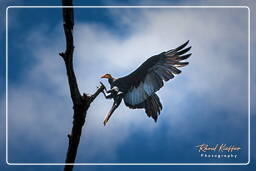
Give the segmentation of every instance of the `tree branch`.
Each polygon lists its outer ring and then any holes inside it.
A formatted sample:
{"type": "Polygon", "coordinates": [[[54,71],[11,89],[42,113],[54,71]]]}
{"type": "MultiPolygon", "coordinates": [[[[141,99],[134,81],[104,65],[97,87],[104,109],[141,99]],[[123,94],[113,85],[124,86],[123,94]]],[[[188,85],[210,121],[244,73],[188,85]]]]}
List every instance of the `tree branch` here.
{"type": "Polygon", "coordinates": [[[99,87],[95,93],[91,96],[85,94],[81,95],[78,86],[73,66],[73,52],[74,50],[73,35],[74,17],[72,0],[62,0],[63,10],[63,23],[66,40],[66,48],[65,52],[59,53],[59,54],[64,60],[69,84],[71,97],[73,104],[74,113],[73,116],[73,125],[71,134],[68,135],[69,143],[65,162],[66,162],[64,169],[65,171],[69,171],[73,169],[73,162],[74,164],[80,139],[83,125],[84,125],[87,111],[90,105],[93,101],[105,88],[103,84],[99,87]],[[64,7],[68,5],[70,7],[64,7]]]}
{"type": "MultiPolygon", "coordinates": [[[[58,55],[62,56],[65,62],[67,71],[68,79],[69,82],[71,95],[73,103],[81,103],[81,97],[77,83],[76,78],[73,67],[73,53],[74,49],[73,40],[73,31],[74,21],[73,8],[63,8],[63,23],[66,40],[66,49],[65,53],[61,53],[58,55]]],[[[62,0],[62,5],[65,6],[73,6],[72,1],[73,0],[62,0]]]]}

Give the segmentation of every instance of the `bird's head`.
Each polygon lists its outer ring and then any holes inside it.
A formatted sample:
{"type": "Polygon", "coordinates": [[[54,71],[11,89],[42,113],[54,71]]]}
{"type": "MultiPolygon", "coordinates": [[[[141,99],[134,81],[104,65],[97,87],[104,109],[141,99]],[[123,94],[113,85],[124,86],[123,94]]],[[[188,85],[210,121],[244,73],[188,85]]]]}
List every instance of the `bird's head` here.
{"type": "Polygon", "coordinates": [[[105,78],[108,79],[112,78],[111,74],[106,74],[102,76],[101,77],[101,78],[105,78]]]}

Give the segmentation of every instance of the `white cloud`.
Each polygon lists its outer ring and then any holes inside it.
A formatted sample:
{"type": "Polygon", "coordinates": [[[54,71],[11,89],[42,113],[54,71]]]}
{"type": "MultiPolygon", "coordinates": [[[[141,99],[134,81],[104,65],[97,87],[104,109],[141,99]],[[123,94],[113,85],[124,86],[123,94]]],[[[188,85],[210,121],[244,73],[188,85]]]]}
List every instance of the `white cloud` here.
{"type": "MultiPolygon", "coordinates": [[[[247,58],[246,17],[243,10],[237,9],[233,10],[221,9],[192,9],[144,10],[138,14],[128,10],[109,12],[116,20],[120,20],[120,25],[131,29],[129,35],[123,38],[98,24],[79,23],[75,24],[75,49],[74,60],[78,83],[82,92],[93,93],[99,83],[99,77],[105,73],[110,73],[117,77],[127,74],[134,69],[148,57],[169,49],[174,48],[188,40],[191,40],[193,56],[189,59],[190,65],[183,69],[183,73],[170,82],[158,93],[164,107],[163,118],[168,119],[171,123],[163,122],[170,129],[176,130],[180,128],[179,123],[183,123],[189,120],[179,112],[179,108],[190,102],[185,99],[193,99],[190,94],[204,97],[212,106],[228,108],[239,107],[234,109],[245,113],[246,109],[246,79],[247,71],[246,62],[247,58]],[[171,111],[167,112],[169,105],[171,111]]],[[[26,79],[24,85],[10,87],[10,113],[11,138],[13,142],[22,135],[21,140],[28,142],[32,141],[39,142],[39,146],[52,152],[66,150],[66,134],[70,131],[72,111],[63,61],[57,55],[63,46],[63,35],[61,25],[57,26],[50,37],[46,37],[42,29],[28,35],[27,48],[32,46],[31,55],[36,58],[37,62],[26,79]],[[50,93],[43,91],[41,87],[49,87],[50,93]],[[50,143],[45,143],[45,137],[55,141],[50,143]],[[35,41],[44,43],[32,45],[35,41]]],[[[124,143],[133,131],[141,131],[149,133],[160,125],[155,124],[152,119],[148,119],[143,110],[129,110],[123,103],[114,113],[106,127],[101,124],[113,101],[107,101],[101,94],[92,104],[88,112],[86,124],[81,141],[78,161],[82,162],[96,158],[100,160],[99,156],[104,152],[112,160],[117,157],[115,152],[120,144],[124,143]]]]}

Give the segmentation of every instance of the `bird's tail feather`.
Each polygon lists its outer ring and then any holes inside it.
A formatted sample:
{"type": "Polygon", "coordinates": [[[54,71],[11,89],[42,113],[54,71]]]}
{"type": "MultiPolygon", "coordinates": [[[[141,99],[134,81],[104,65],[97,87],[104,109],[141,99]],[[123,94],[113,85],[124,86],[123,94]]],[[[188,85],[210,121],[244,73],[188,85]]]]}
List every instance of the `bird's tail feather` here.
{"type": "Polygon", "coordinates": [[[145,102],[145,111],[149,117],[152,117],[156,123],[158,116],[159,116],[162,109],[162,105],[158,96],[155,93],[151,95],[145,102]]]}
{"type": "Polygon", "coordinates": [[[125,104],[129,107],[133,109],[144,108],[146,113],[148,117],[152,117],[154,120],[156,122],[159,115],[160,115],[160,111],[162,110],[162,105],[158,96],[154,93],[152,95],[148,97],[145,101],[141,103],[136,105],[133,105],[125,104]]]}

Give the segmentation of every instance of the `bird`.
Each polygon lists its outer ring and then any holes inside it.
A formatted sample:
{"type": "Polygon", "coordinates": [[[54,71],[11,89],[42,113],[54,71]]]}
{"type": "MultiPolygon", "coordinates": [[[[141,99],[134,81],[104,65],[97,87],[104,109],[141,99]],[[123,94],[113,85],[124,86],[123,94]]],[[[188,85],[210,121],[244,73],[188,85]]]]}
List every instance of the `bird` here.
{"type": "Polygon", "coordinates": [[[158,90],[164,86],[164,81],[166,82],[173,78],[176,75],[182,72],[177,67],[184,67],[190,63],[183,61],[187,59],[192,55],[192,53],[188,53],[192,46],[187,47],[189,40],[178,47],[174,49],[169,50],[153,56],[149,58],[143,63],[134,71],[128,75],[120,78],[115,78],[110,74],[104,74],[101,78],[108,79],[110,85],[110,89],[108,91],[102,82],[100,82],[104,87],[103,93],[106,99],[113,99],[114,102],[109,112],[106,116],[103,123],[105,127],[114,111],[117,109],[123,99],[126,106],[132,109],[144,109],[147,116],[153,118],[156,123],[158,118],[163,107],[161,103],[159,98],[156,93],[158,90]]]}

